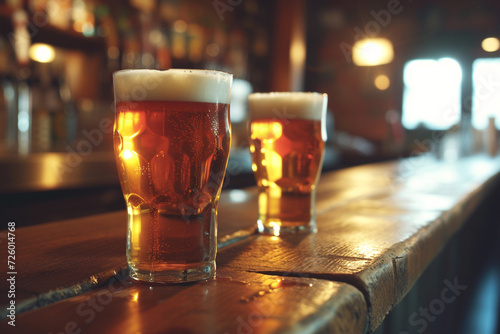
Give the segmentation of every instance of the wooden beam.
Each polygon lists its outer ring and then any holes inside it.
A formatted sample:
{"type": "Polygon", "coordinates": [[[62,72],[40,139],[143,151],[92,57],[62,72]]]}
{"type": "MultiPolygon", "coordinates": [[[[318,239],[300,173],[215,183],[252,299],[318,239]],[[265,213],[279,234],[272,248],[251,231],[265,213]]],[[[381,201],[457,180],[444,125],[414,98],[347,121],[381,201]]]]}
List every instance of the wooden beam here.
{"type": "Polygon", "coordinates": [[[306,55],[305,24],[305,12],[306,8],[304,0],[279,0],[276,4],[274,26],[274,42],[272,48],[271,87],[271,91],[299,91],[303,90],[304,80],[304,74],[306,55]]]}

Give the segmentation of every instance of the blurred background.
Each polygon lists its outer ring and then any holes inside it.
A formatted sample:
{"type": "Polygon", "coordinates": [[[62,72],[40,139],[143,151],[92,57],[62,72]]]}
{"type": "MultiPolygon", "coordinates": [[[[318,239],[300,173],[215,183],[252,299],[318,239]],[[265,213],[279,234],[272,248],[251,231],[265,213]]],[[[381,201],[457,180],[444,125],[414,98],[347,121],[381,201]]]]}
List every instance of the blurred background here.
{"type": "Polygon", "coordinates": [[[113,117],[112,74],[116,70],[134,68],[199,68],[218,69],[233,73],[235,79],[231,104],[233,142],[224,188],[240,188],[254,185],[247,140],[247,95],[252,92],[279,91],[315,91],[328,93],[328,140],[324,171],[361,164],[410,157],[431,156],[452,161],[476,153],[496,154],[500,107],[500,2],[493,0],[468,1],[392,0],[363,1],[247,0],[0,0],[0,215],[2,220],[14,220],[22,226],[125,208],[115,167],[111,138],[113,117]]]}

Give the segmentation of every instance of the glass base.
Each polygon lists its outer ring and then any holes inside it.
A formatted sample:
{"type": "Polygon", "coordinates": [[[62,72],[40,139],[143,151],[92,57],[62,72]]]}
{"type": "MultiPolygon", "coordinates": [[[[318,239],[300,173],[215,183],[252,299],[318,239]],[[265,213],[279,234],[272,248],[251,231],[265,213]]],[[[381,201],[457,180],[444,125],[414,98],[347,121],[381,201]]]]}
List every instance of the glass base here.
{"type": "Polygon", "coordinates": [[[195,267],[186,268],[188,267],[185,265],[168,265],[169,269],[163,270],[156,267],[154,271],[134,268],[133,266],[129,265],[129,276],[135,280],[144,282],[161,284],[178,283],[183,283],[199,281],[214,278],[215,272],[215,261],[209,261],[195,267]]]}
{"type": "Polygon", "coordinates": [[[289,222],[279,221],[281,222],[273,221],[266,221],[266,223],[259,219],[257,222],[258,228],[258,233],[265,234],[277,236],[288,234],[316,233],[317,231],[315,221],[305,223],[289,222]]]}

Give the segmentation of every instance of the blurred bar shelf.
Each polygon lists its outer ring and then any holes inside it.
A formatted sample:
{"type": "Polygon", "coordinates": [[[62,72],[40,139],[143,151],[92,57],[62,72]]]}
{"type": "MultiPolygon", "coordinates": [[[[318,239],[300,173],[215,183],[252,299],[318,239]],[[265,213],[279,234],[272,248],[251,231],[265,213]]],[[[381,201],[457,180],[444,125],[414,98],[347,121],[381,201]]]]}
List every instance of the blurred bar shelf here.
{"type": "MultiPolygon", "coordinates": [[[[382,333],[383,329],[408,329],[408,316],[441,296],[447,282],[455,286],[456,303],[446,304],[446,310],[433,325],[437,327],[444,318],[460,327],[463,314],[457,306],[467,304],[466,292],[473,293],[473,275],[479,273],[480,265],[495,255],[493,248],[500,231],[496,218],[499,209],[494,197],[499,194],[500,158],[473,156],[450,162],[421,157],[355,167],[322,174],[317,193],[317,217],[318,233],[277,237],[256,234],[257,193],[255,188],[223,191],[219,208],[217,279],[190,284],[163,286],[132,283],[125,276],[126,213],[122,211],[16,229],[18,260],[16,266],[16,330],[23,332],[58,332],[67,329],[96,333],[159,333],[172,332],[195,333],[255,332],[262,333],[308,333],[323,332],[346,333],[382,333]]],[[[7,314],[7,294],[2,294],[1,332],[9,329],[7,314]]],[[[457,332],[457,328],[443,327],[434,332],[457,332]]],[[[8,281],[2,280],[0,290],[8,291],[8,281]]],[[[0,264],[0,271],[8,272],[5,262],[0,264]]],[[[8,234],[3,231],[0,236],[4,241],[8,234]]],[[[6,246],[0,253],[7,258],[6,246]]]]}
{"type": "MultiPolygon", "coordinates": [[[[30,25],[31,43],[44,43],[49,44],[55,47],[62,47],[60,48],[82,51],[88,53],[106,53],[106,44],[104,39],[99,37],[85,37],[84,35],[73,30],[63,29],[47,24],[40,26],[34,25],[32,21],[30,25]]],[[[0,31],[7,35],[13,32],[13,26],[11,17],[12,13],[0,6],[0,31]]]]}
{"type": "Polygon", "coordinates": [[[0,156],[0,168],[3,172],[0,177],[0,194],[8,194],[70,189],[76,189],[89,188],[99,186],[113,186],[119,184],[113,152],[94,152],[86,156],[83,156],[76,153],[67,152],[65,153],[35,153],[24,156],[15,154],[0,156]]]}
{"type": "Polygon", "coordinates": [[[47,24],[46,26],[39,28],[38,33],[33,35],[32,40],[33,43],[44,43],[49,44],[55,47],[59,47],[73,50],[77,50],[89,53],[106,53],[106,45],[104,39],[97,37],[87,37],[75,31],[69,30],[64,30],[47,24]]]}
{"type": "MultiPolygon", "coordinates": [[[[63,152],[31,153],[27,155],[11,154],[0,155],[0,170],[4,171],[0,176],[0,195],[58,190],[85,189],[85,188],[118,186],[119,182],[114,155],[113,151],[98,151],[85,155],[73,151],[63,152]]],[[[249,151],[232,149],[229,159],[225,188],[239,188],[255,184],[253,173],[251,169],[251,159],[249,151]]]]}

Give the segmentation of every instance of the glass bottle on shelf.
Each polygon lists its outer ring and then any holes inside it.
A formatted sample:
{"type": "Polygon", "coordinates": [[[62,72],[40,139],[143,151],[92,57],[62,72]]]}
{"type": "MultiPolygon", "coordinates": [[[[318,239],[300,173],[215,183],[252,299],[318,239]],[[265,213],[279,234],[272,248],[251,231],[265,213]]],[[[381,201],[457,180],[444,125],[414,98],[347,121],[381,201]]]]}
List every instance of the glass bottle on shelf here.
{"type": "Polygon", "coordinates": [[[7,39],[0,36],[0,154],[6,153],[15,149],[17,140],[17,100],[15,100],[14,78],[12,74],[13,64],[15,63],[13,51],[11,45],[7,39]]]}
{"type": "Polygon", "coordinates": [[[49,88],[46,97],[46,104],[50,113],[52,133],[53,150],[57,151],[61,151],[65,147],[66,137],[66,117],[64,109],[64,105],[60,95],[60,90],[59,81],[57,75],[51,77],[49,88]]]}
{"type": "Polygon", "coordinates": [[[47,103],[47,96],[49,91],[50,81],[50,74],[48,64],[35,63],[35,69],[33,77],[33,82],[31,96],[33,108],[32,111],[32,148],[34,152],[49,152],[52,148],[52,124],[50,112],[47,103]]]}
{"type": "Polygon", "coordinates": [[[28,154],[31,150],[31,127],[32,123],[31,114],[30,84],[29,79],[30,75],[28,50],[31,44],[31,38],[28,29],[28,15],[23,9],[17,9],[12,16],[12,23],[14,27],[14,32],[8,37],[14,48],[17,66],[17,70],[14,87],[15,101],[15,109],[17,116],[17,120],[15,116],[11,118],[9,126],[17,127],[17,138],[16,142],[12,144],[13,148],[17,146],[17,152],[22,155],[28,154]]]}
{"type": "Polygon", "coordinates": [[[31,152],[31,144],[32,122],[30,88],[30,71],[27,66],[23,66],[18,70],[17,77],[17,81],[15,89],[17,100],[17,152],[21,155],[25,155],[31,152]]]}
{"type": "Polygon", "coordinates": [[[74,101],[72,95],[70,87],[63,73],[58,76],[59,94],[62,104],[64,112],[65,120],[65,130],[66,138],[65,136],[64,146],[71,144],[76,141],[77,137],[78,122],[78,118],[74,101]]]}

